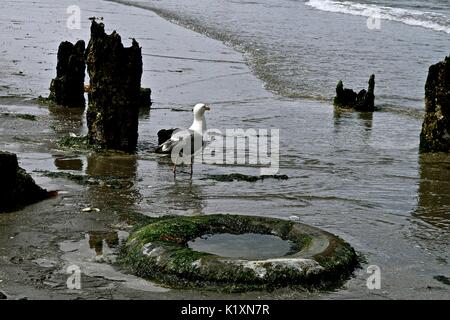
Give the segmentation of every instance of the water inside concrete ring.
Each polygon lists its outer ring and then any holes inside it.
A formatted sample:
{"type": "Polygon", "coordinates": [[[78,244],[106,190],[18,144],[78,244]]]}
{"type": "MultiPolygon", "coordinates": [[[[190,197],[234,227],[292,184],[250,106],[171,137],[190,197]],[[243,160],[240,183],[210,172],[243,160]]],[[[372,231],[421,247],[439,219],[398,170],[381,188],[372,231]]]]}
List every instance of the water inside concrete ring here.
{"type": "Polygon", "coordinates": [[[287,255],[293,251],[295,245],[290,241],[284,240],[277,236],[273,235],[250,233],[239,234],[239,235],[227,233],[221,234],[207,234],[188,242],[188,246],[193,250],[213,254],[219,256],[231,258],[252,259],[266,259],[276,257],[282,257],[287,255]]]}

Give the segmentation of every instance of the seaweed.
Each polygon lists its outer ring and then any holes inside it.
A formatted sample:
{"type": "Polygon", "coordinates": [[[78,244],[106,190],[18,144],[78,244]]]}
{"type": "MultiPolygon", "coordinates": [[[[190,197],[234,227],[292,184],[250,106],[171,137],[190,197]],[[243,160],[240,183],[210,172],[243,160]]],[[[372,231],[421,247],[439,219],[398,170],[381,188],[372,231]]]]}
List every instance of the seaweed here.
{"type": "Polygon", "coordinates": [[[286,175],[265,175],[255,176],[236,173],[231,173],[233,174],[226,174],[208,175],[204,178],[201,179],[204,180],[213,180],[221,182],[229,182],[238,181],[253,182],[262,181],[266,179],[284,180],[288,180],[290,178],[286,175]]]}

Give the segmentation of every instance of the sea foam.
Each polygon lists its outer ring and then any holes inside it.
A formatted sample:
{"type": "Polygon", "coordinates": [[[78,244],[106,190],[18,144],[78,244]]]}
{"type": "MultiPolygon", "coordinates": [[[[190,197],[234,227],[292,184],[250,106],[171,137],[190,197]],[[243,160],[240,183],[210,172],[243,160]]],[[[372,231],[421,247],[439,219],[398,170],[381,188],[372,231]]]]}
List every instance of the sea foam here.
{"type": "Polygon", "coordinates": [[[377,17],[381,19],[399,22],[412,26],[416,26],[443,32],[450,34],[450,19],[446,16],[442,14],[434,12],[409,9],[380,6],[369,4],[365,4],[349,1],[316,0],[315,0],[308,0],[305,5],[324,11],[369,17],[377,17]]]}

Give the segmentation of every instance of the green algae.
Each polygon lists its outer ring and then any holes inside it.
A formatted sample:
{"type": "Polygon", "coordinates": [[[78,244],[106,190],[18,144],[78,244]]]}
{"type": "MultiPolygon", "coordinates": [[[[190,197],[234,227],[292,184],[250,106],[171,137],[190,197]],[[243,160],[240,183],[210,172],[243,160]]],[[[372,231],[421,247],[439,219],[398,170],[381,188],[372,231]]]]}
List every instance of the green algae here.
{"type": "Polygon", "coordinates": [[[91,178],[90,176],[84,175],[73,174],[68,172],[54,172],[42,170],[38,171],[34,171],[41,174],[44,176],[51,178],[61,178],[65,179],[84,185],[98,185],[101,183],[100,182],[91,178]]]}
{"type": "Polygon", "coordinates": [[[75,150],[94,151],[100,150],[100,148],[96,145],[90,143],[88,136],[73,137],[71,136],[67,136],[63,137],[57,142],[58,146],[67,149],[75,150]]]}
{"type": "Polygon", "coordinates": [[[262,181],[266,179],[284,180],[288,180],[290,178],[286,175],[267,175],[255,176],[236,173],[235,173],[230,174],[212,175],[208,175],[204,178],[201,179],[203,180],[213,180],[221,182],[229,182],[238,181],[253,182],[262,181]]]}
{"type": "Polygon", "coordinates": [[[66,179],[81,185],[98,186],[103,186],[107,187],[111,189],[128,189],[131,183],[129,177],[107,176],[109,177],[101,176],[95,176],[87,175],[75,174],[68,172],[55,172],[43,170],[38,170],[34,171],[50,178],[59,178],[66,179]]]}
{"type": "Polygon", "coordinates": [[[59,106],[53,99],[44,97],[42,96],[37,97],[39,98],[34,99],[34,100],[38,105],[50,107],[55,107],[59,106]]]}
{"type": "Polygon", "coordinates": [[[26,114],[19,114],[7,113],[3,113],[0,115],[7,117],[12,117],[20,119],[32,121],[36,121],[37,119],[38,118],[34,115],[26,114]]]}

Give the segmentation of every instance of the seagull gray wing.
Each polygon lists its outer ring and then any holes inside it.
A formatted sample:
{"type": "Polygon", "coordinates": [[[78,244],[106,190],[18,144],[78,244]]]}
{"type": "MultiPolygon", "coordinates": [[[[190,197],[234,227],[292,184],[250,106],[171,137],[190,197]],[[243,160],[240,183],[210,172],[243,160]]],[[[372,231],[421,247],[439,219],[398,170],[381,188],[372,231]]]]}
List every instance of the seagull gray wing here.
{"type": "Polygon", "coordinates": [[[157,153],[170,154],[175,147],[179,150],[187,149],[188,144],[192,144],[196,135],[194,131],[189,129],[184,130],[179,130],[174,133],[171,138],[159,146],[155,151],[157,153]]]}

